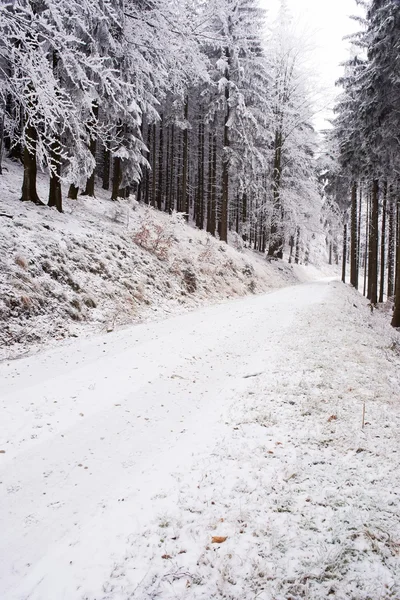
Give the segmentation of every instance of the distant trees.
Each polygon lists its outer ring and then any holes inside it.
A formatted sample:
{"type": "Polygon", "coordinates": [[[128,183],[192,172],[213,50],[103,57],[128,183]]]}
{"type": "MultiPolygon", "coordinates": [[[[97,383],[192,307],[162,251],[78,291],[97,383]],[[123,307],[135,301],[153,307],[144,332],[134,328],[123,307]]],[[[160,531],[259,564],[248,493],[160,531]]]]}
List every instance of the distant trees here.
{"type": "Polygon", "coordinates": [[[229,231],[235,231],[249,246],[280,259],[288,243],[299,261],[301,249],[306,247],[307,232],[319,223],[320,199],[315,170],[312,101],[301,67],[301,45],[296,39],[284,4],[272,34],[267,39],[264,12],[256,0],[165,1],[153,0],[4,0],[0,7],[0,147],[24,162],[24,172],[21,199],[62,209],[62,182],[69,184],[69,198],[78,198],[78,194],[94,196],[98,178],[114,200],[134,192],[138,200],[169,212],[175,210],[185,213],[188,221],[227,242],[229,231]],[[37,168],[48,169],[50,179],[48,200],[38,197],[36,186],[37,168]]]}

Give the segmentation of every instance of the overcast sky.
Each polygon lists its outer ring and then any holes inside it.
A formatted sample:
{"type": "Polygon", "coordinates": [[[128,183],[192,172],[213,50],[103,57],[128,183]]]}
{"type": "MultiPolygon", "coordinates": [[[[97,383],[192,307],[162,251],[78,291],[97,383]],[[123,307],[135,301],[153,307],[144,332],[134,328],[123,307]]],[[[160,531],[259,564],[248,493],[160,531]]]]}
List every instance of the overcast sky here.
{"type": "MultiPolygon", "coordinates": [[[[306,27],[313,39],[313,46],[315,43],[315,54],[314,59],[321,78],[321,82],[331,99],[339,92],[335,87],[335,81],[341,76],[343,71],[339,65],[341,61],[345,60],[348,56],[349,45],[348,41],[343,41],[343,37],[357,30],[357,24],[348,17],[353,14],[362,14],[355,4],[355,0],[286,0],[289,8],[302,30],[306,27]]],[[[273,19],[280,4],[279,0],[260,0],[269,13],[269,20],[273,19]]],[[[316,121],[318,129],[327,125],[321,115],[316,121]]]]}

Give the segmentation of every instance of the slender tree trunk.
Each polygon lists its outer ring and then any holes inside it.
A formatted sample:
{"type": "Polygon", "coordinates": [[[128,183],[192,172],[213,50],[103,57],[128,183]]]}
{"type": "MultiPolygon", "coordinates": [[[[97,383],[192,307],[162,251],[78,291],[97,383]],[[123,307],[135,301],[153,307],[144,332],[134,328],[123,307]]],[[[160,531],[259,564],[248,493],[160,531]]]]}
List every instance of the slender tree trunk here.
{"type": "Polygon", "coordinates": [[[389,206],[388,247],[388,289],[387,294],[389,298],[393,297],[394,293],[394,287],[395,283],[394,278],[394,272],[395,250],[396,245],[395,208],[394,198],[393,193],[392,186],[390,186],[389,191],[389,206]]]}
{"type": "Polygon", "coordinates": [[[111,200],[116,201],[120,195],[120,188],[122,176],[121,161],[121,157],[115,157],[113,161],[113,170],[112,191],[111,200]]]}
{"type": "Polygon", "coordinates": [[[210,217],[209,222],[207,225],[207,231],[215,237],[216,231],[216,209],[217,201],[216,203],[217,195],[216,183],[217,179],[217,141],[215,131],[209,135],[211,135],[211,162],[210,187],[211,191],[210,204],[210,217]]]}
{"type": "Polygon", "coordinates": [[[105,190],[109,190],[110,184],[110,175],[111,157],[111,153],[107,142],[104,147],[103,154],[103,167],[102,188],[105,190]]]}
{"type": "MultiPolygon", "coordinates": [[[[397,268],[396,279],[396,289],[395,300],[394,311],[391,325],[396,328],[400,327],[400,268],[397,268]]],[[[400,265],[400,244],[397,244],[397,264],[400,265]]]]}
{"type": "Polygon", "coordinates": [[[357,252],[358,244],[357,235],[358,231],[357,214],[357,183],[354,181],[352,185],[351,200],[351,245],[350,254],[351,258],[350,263],[350,282],[352,286],[356,289],[358,289],[358,269],[357,252]]]}
{"type": "Polygon", "coordinates": [[[346,273],[347,253],[348,249],[347,246],[347,242],[348,228],[347,223],[344,224],[343,237],[343,247],[342,268],[342,282],[346,284],[346,273]]]}
{"type": "MultiPolygon", "coordinates": [[[[248,215],[248,211],[247,207],[248,201],[246,192],[243,192],[242,207],[242,233],[243,231],[243,225],[247,225],[248,215]]],[[[244,242],[248,242],[248,236],[246,232],[242,234],[242,238],[244,242]]]]}
{"type": "Polygon", "coordinates": [[[185,128],[183,134],[183,159],[182,182],[182,196],[181,198],[183,211],[185,212],[185,217],[186,221],[189,221],[190,211],[190,201],[188,191],[188,139],[189,141],[188,132],[188,119],[189,101],[187,95],[185,99],[184,110],[185,128]]]}
{"type": "MultiPolygon", "coordinates": [[[[86,187],[83,195],[94,197],[95,195],[94,191],[95,187],[95,173],[96,169],[94,167],[92,174],[88,179],[86,183],[86,187]]],[[[95,161],[96,159],[97,141],[97,137],[93,134],[90,140],[90,151],[95,161]]],[[[94,119],[93,124],[95,126],[98,120],[99,108],[97,102],[93,107],[93,115],[94,119]]]]}
{"type": "Polygon", "coordinates": [[[281,183],[282,161],[282,133],[277,130],[275,134],[274,153],[273,185],[273,211],[271,223],[270,240],[268,252],[268,256],[275,257],[281,259],[283,258],[282,213],[282,206],[280,190],[281,183]]]}
{"type": "Polygon", "coordinates": [[[299,264],[300,260],[300,227],[297,227],[296,244],[295,260],[295,264],[299,264]]]}
{"type": "Polygon", "coordinates": [[[204,194],[204,172],[205,150],[205,137],[204,124],[201,122],[199,125],[199,153],[198,176],[198,194],[196,216],[196,224],[199,229],[204,229],[204,207],[205,203],[204,194]]]}
{"type": "Polygon", "coordinates": [[[45,205],[40,199],[38,195],[36,186],[37,180],[36,148],[37,142],[37,133],[34,127],[27,125],[26,130],[26,135],[29,140],[30,146],[30,150],[25,146],[23,154],[24,168],[21,201],[29,201],[39,205],[45,205]]]}
{"type": "Polygon", "coordinates": [[[367,294],[367,275],[368,271],[369,251],[369,243],[368,234],[369,230],[370,212],[370,197],[368,193],[367,196],[366,218],[365,239],[364,262],[364,280],[363,295],[366,296],[367,294]]]}
{"type": "Polygon", "coordinates": [[[4,135],[5,115],[5,108],[3,108],[3,112],[1,117],[0,120],[0,175],[4,174],[3,173],[2,164],[4,145],[4,135]]]}
{"type": "Polygon", "coordinates": [[[176,206],[175,202],[174,189],[174,176],[175,154],[175,127],[174,122],[171,127],[171,139],[170,162],[170,183],[169,198],[168,202],[169,212],[171,212],[176,206]]]}
{"type": "Polygon", "coordinates": [[[382,212],[382,218],[381,241],[381,253],[380,276],[380,283],[379,302],[383,304],[385,285],[385,276],[386,266],[385,262],[386,254],[386,224],[387,202],[387,181],[384,184],[384,192],[382,212]]]}
{"type": "Polygon", "coordinates": [[[333,263],[333,244],[331,241],[329,244],[329,265],[332,265],[333,263]]]}
{"type": "Polygon", "coordinates": [[[230,137],[229,124],[231,111],[230,108],[230,87],[229,89],[230,74],[229,70],[230,66],[230,52],[227,47],[225,50],[225,56],[228,65],[225,71],[226,84],[225,85],[225,109],[224,132],[224,144],[222,164],[222,196],[220,222],[220,230],[219,232],[221,241],[228,242],[228,213],[229,191],[229,175],[230,159],[229,155],[230,145],[230,137]]]}
{"type": "Polygon", "coordinates": [[[358,282],[359,284],[360,277],[361,255],[361,230],[362,208],[362,185],[360,181],[359,190],[359,202],[358,221],[357,244],[357,268],[358,282]]]}
{"type": "Polygon", "coordinates": [[[370,230],[370,254],[369,277],[369,293],[368,297],[373,305],[377,304],[378,298],[378,238],[379,216],[379,188],[378,181],[374,179],[372,189],[371,213],[370,230]]]}
{"type": "Polygon", "coordinates": [[[61,176],[61,147],[59,141],[55,140],[51,146],[50,161],[50,181],[49,190],[48,207],[55,207],[60,212],[62,212],[62,199],[61,176]]]}
{"type": "MultiPolygon", "coordinates": [[[[150,203],[150,171],[148,167],[146,168],[145,177],[145,189],[144,200],[147,205],[150,203]]],[[[151,138],[151,131],[152,127],[148,122],[147,124],[147,159],[149,163],[150,161],[151,138]]]]}
{"type": "Polygon", "coordinates": [[[159,149],[158,172],[158,179],[157,202],[157,208],[162,211],[163,193],[163,173],[164,151],[164,118],[161,114],[161,121],[159,127],[159,149]]]}

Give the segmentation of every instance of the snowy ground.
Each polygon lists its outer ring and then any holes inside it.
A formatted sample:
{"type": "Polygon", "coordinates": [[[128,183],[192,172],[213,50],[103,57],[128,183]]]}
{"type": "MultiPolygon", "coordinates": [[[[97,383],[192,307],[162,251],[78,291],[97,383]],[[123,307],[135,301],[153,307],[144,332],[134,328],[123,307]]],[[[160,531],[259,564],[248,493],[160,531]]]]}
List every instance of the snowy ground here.
{"type": "Polygon", "coordinates": [[[400,599],[399,445],[400,417],[399,390],[400,347],[398,335],[377,310],[372,315],[366,301],[354,291],[335,281],[297,286],[204,309],[158,323],[140,325],[90,339],[70,341],[38,355],[0,365],[1,428],[0,433],[0,599],[5,600],[212,600],[274,600],[321,599],[359,600],[400,599]],[[361,427],[365,402],[365,428],[361,427]]]}
{"type": "MultiPolygon", "coordinates": [[[[304,268],[281,261],[269,264],[262,255],[244,249],[238,236],[232,237],[230,246],[219,242],[211,236],[186,225],[178,214],[171,216],[136,204],[133,199],[113,203],[109,199],[110,193],[97,188],[95,199],[80,196],[77,201],[64,200],[64,215],[55,210],[19,202],[22,174],[21,166],[7,160],[0,182],[0,359],[18,357],[50,343],[56,345],[65,338],[89,335],[132,323],[159,319],[229,298],[259,293],[310,279],[314,276],[313,267],[304,268]]],[[[41,198],[46,199],[48,183],[46,175],[41,173],[38,187],[41,198]]]]}

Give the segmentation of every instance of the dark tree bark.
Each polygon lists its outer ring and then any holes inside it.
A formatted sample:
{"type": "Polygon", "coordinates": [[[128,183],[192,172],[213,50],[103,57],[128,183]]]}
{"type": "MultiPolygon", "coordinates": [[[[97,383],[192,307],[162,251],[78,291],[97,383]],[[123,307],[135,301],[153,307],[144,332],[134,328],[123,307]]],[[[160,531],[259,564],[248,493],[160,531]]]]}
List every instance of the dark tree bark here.
{"type": "Polygon", "coordinates": [[[152,183],[151,204],[154,208],[156,205],[156,185],[157,171],[156,160],[157,138],[157,130],[155,122],[152,127],[152,183]]]}
{"type": "Polygon", "coordinates": [[[3,173],[2,164],[4,145],[4,133],[5,115],[5,111],[3,107],[3,113],[1,118],[0,119],[0,175],[4,174],[3,173]]]}
{"type": "Polygon", "coordinates": [[[347,242],[348,228],[347,223],[344,224],[343,237],[343,247],[342,268],[342,282],[346,284],[346,273],[347,253],[348,249],[347,246],[347,242]]]}
{"type": "Polygon", "coordinates": [[[161,114],[161,120],[159,128],[159,149],[158,172],[158,178],[157,201],[157,208],[162,211],[163,189],[163,175],[164,147],[164,118],[161,114]]]}
{"type": "Polygon", "coordinates": [[[29,201],[35,203],[35,204],[44,206],[44,203],[40,199],[37,192],[37,172],[36,155],[37,133],[34,127],[27,125],[26,130],[26,135],[30,143],[30,150],[25,146],[23,154],[24,169],[22,189],[21,201],[29,201]]]}
{"type": "Polygon", "coordinates": [[[384,193],[382,209],[382,218],[381,241],[381,253],[380,276],[380,283],[379,302],[383,304],[385,285],[385,276],[386,266],[385,262],[386,254],[386,225],[387,203],[387,181],[384,184],[384,193]]]}
{"type": "Polygon", "coordinates": [[[102,189],[107,190],[109,190],[110,184],[110,177],[111,157],[111,153],[109,148],[107,144],[104,146],[103,155],[103,170],[102,185],[102,189]]]}
{"type": "Polygon", "coordinates": [[[121,159],[120,157],[115,157],[113,161],[113,170],[112,191],[111,200],[116,201],[120,196],[120,187],[122,178],[121,159]]]}
{"type": "Polygon", "coordinates": [[[226,84],[225,85],[225,109],[224,132],[224,145],[222,163],[222,187],[221,210],[219,232],[221,241],[227,242],[228,238],[228,214],[229,192],[229,177],[230,159],[229,155],[230,143],[230,137],[229,124],[231,111],[230,108],[230,90],[229,86],[230,76],[230,52],[227,47],[225,50],[225,57],[228,65],[225,71],[226,84]]]}
{"type": "Polygon", "coordinates": [[[351,199],[351,245],[350,254],[351,258],[350,263],[350,282],[352,286],[358,289],[358,267],[357,252],[358,244],[357,235],[358,231],[357,214],[357,183],[353,182],[352,186],[351,199]]]}
{"type": "Polygon", "coordinates": [[[283,245],[284,243],[282,233],[282,207],[280,191],[282,167],[282,134],[279,130],[275,132],[274,153],[273,186],[273,211],[271,223],[270,240],[268,252],[268,256],[275,257],[281,259],[283,258],[283,245]]]}
{"type": "MultiPolygon", "coordinates": [[[[95,173],[96,169],[94,167],[92,174],[88,179],[86,183],[86,187],[82,195],[93,197],[95,196],[94,189],[95,191],[95,173]]],[[[90,142],[90,151],[95,160],[96,158],[97,142],[97,138],[93,133],[90,142]]],[[[93,124],[95,126],[98,120],[99,108],[97,104],[94,104],[93,109],[93,115],[94,119],[93,124]]]]}
{"type": "Polygon", "coordinates": [[[62,207],[61,171],[61,147],[59,141],[55,140],[51,146],[50,165],[50,180],[48,204],[49,207],[55,207],[59,212],[63,212],[62,207]]]}
{"type": "Polygon", "coordinates": [[[389,203],[388,246],[388,289],[387,294],[390,299],[394,294],[394,287],[395,283],[394,278],[394,268],[395,256],[396,238],[395,215],[395,203],[392,188],[390,185],[389,192],[389,203]]]}
{"type": "Polygon", "coordinates": [[[300,260],[300,227],[297,227],[296,244],[295,260],[295,264],[299,264],[300,260]]]}
{"type": "Polygon", "coordinates": [[[76,200],[78,196],[79,191],[79,187],[78,187],[73,184],[71,184],[69,188],[68,194],[68,198],[71,199],[76,200]]]}
{"type": "Polygon", "coordinates": [[[377,304],[378,298],[378,238],[379,216],[379,185],[377,180],[374,179],[372,189],[371,211],[370,232],[370,253],[369,276],[369,286],[368,284],[369,292],[368,299],[370,299],[372,305],[377,304]]]}
{"type": "MultiPolygon", "coordinates": [[[[144,200],[147,205],[150,203],[150,173],[149,168],[146,168],[145,175],[144,180],[145,178],[144,185],[145,192],[144,195],[144,200]]],[[[151,126],[148,122],[147,127],[147,160],[150,161],[151,138],[151,126]]]]}
{"type": "MultiPolygon", "coordinates": [[[[397,268],[396,279],[396,288],[395,303],[393,316],[391,325],[396,328],[400,327],[400,268],[397,268]]],[[[400,243],[397,246],[397,264],[400,265],[400,243]]]]}
{"type": "Polygon", "coordinates": [[[185,217],[186,221],[189,221],[190,211],[190,207],[188,189],[188,139],[189,141],[188,132],[188,119],[189,101],[187,95],[185,99],[184,110],[185,128],[183,132],[183,158],[182,181],[182,192],[181,199],[182,211],[185,212],[185,217]]]}
{"type": "Polygon", "coordinates": [[[367,278],[369,259],[369,240],[368,236],[370,219],[370,208],[371,204],[370,200],[370,196],[368,193],[367,198],[367,207],[365,237],[365,241],[364,264],[364,280],[363,295],[366,296],[367,292],[367,278]]]}

